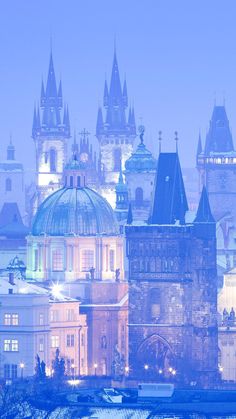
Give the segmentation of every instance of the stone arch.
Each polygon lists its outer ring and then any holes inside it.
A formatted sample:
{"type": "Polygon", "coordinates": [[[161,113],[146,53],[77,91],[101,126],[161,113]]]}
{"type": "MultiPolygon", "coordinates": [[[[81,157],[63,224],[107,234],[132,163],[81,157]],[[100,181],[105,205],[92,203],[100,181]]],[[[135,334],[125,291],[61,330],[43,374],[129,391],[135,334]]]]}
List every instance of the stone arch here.
{"type": "MultiPolygon", "coordinates": [[[[169,376],[169,368],[172,367],[173,369],[175,362],[174,358],[174,353],[171,346],[167,340],[163,337],[159,335],[154,333],[142,341],[137,350],[137,361],[140,366],[144,366],[146,363],[149,367],[149,373],[154,375],[157,374],[160,369],[163,371],[163,375],[169,376]]],[[[142,369],[141,367],[141,372],[143,372],[142,369]]]]}

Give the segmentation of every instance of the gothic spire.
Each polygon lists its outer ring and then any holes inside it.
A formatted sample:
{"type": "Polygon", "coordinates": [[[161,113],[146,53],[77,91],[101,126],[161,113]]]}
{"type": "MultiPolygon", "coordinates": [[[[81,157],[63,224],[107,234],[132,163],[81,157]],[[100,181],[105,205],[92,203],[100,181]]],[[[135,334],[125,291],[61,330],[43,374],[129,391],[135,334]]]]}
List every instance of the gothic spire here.
{"type": "Polygon", "coordinates": [[[130,225],[133,223],[133,220],[132,207],[130,202],[129,204],[127,218],[127,224],[130,225]]]}
{"type": "Polygon", "coordinates": [[[60,81],[58,91],[58,105],[61,109],[62,107],[62,83],[60,79],[60,81]]]}
{"type": "Polygon", "coordinates": [[[128,105],[128,101],[127,86],[126,79],[124,80],[123,91],[123,103],[126,108],[128,105]]]}
{"type": "Polygon", "coordinates": [[[105,80],[104,90],[103,103],[104,107],[107,108],[109,99],[109,95],[108,91],[107,80],[105,80]]]}
{"type": "Polygon", "coordinates": [[[197,150],[197,156],[202,153],[202,147],[201,134],[199,133],[198,143],[197,150]]]}
{"type": "Polygon", "coordinates": [[[103,120],[102,110],[100,106],[98,109],[97,121],[96,128],[96,134],[99,135],[103,130],[103,125],[104,127],[103,120]]]}
{"type": "Polygon", "coordinates": [[[50,54],[50,58],[48,74],[46,89],[46,97],[49,98],[56,98],[57,96],[57,91],[55,74],[53,60],[52,51],[50,54]]]}
{"type": "Polygon", "coordinates": [[[209,153],[214,152],[229,152],[234,151],[233,141],[225,108],[225,106],[219,106],[215,105],[213,111],[212,118],[211,118],[209,130],[206,137],[205,151],[205,155],[209,155],[209,153]]]}
{"type": "Polygon", "coordinates": [[[194,223],[215,223],[215,221],[211,212],[207,191],[205,186],[203,186],[203,187],[199,204],[195,220],[194,219],[194,223]]]}
{"type": "Polygon", "coordinates": [[[158,161],[158,165],[157,172],[152,211],[150,219],[150,224],[174,224],[178,221],[181,225],[185,223],[185,214],[188,209],[188,206],[185,191],[179,159],[178,154],[176,153],[160,153],[158,161]]]}
{"type": "Polygon", "coordinates": [[[41,107],[44,107],[45,105],[45,92],[44,83],[42,79],[41,86],[41,97],[40,99],[41,107]]]}

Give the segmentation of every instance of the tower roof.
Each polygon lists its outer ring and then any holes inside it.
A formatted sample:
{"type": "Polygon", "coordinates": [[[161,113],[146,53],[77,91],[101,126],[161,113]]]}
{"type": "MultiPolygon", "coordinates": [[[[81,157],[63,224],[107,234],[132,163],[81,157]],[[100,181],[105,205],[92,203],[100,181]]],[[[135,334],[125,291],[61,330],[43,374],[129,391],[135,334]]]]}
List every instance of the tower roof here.
{"type": "Polygon", "coordinates": [[[147,149],[144,143],[143,138],[144,132],[140,134],[140,143],[135,151],[127,161],[126,159],[125,166],[126,172],[151,172],[156,170],[157,162],[150,151],[147,149]]]}
{"type": "Polygon", "coordinates": [[[185,214],[188,209],[188,206],[185,191],[182,175],[178,154],[176,153],[160,153],[158,161],[157,175],[156,180],[152,212],[150,219],[150,224],[175,224],[177,220],[181,224],[185,224],[185,214]]]}
{"type": "Polygon", "coordinates": [[[203,187],[199,204],[196,217],[194,221],[194,223],[215,223],[215,221],[211,212],[207,191],[205,186],[203,186],[203,187]]]}
{"type": "Polygon", "coordinates": [[[210,126],[206,138],[205,150],[205,154],[208,155],[213,152],[221,153],[234,151],[233,141],[231,132],[229,127],[229,123],[226,112],[225,106],[214,106],[212,117],[210,122],[210,126]]]}

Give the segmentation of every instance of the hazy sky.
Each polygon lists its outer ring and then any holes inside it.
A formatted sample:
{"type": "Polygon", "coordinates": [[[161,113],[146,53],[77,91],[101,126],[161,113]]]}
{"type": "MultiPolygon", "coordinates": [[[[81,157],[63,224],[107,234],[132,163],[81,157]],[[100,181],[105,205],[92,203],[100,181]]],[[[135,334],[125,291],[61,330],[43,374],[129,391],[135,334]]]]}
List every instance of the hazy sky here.
{"type": "Polygon", "coordinates": [[[116,36],[118,60],[122,81],[125,73],[127,79],[129,99],[134,102],[137,123],[140,123],[140,116],[146,128],[146,141],[153,150],[157,149],[158,130],[163,130],[163,150],[174,150],[174,131],[178,130],[180,141],[179,145],[182,165],[188,167],[195,165],[195,152],[199,128],[204,138],[211,114],[215,98],[217,104],[222,104],[224,99],[233,134],[236,134],[236,0],[93,0],[2,0],[0,6],[0,114],[1,128],[0,159],[5,158],[5,149],[11,131],[17,150],[17,158],[23,161],[28,174],[34,170],[34,148],[31,131],[34,102],[39,100],[41,78],[47,76],[50,47],[50,36],[52,38],[54,61],[57,78],[62,77],[64,98],[69,104],[72,129],[76,126],[78,132],[85,127],[92,133],[91,138],[96,141],[94,137],[98,104],[102,99],[105,74],[110,79],[114,42],[116,36]]]}

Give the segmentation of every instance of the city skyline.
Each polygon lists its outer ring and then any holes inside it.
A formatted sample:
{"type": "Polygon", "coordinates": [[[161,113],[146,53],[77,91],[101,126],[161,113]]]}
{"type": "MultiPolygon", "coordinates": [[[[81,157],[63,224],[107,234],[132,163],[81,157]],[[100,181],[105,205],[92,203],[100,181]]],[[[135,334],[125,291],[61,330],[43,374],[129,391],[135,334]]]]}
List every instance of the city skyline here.
{"type": "Polygon", "coordinates": [[[3,59],[0,74],[2,100],[0,106],[1,115],[5,115],[0,152],[0,160],[5,159],[5,150],[11,132],[16,149],[16,157],[24,163],[27,182],[32,177],[35,169],[33,141],[31,135],[33,108],[39,97],[41,80],[47,76],[51,38],[57,82],[62,77],[63,95],[69,106],[72,132],[74,128],[79,132],[85,127],[91,134],[91,141],[96,144],[95,134],[97,109],[102,102],[105,76],[110,80],[115,38],[121,80],[126,75],[130,104],[134,103],[137,126],[142,122],[146,126],[145,140],[149,148],[157,155],[158,130],[163,131],[163,151],[175,151],[174,131],[178,130],[180,157],[183,167],[194,167],[198,135],[200,129],[204,140],[214,103],[221,104],[225,101],[227,113],[234,137],[236,116],[235,112],[236,88],[234,77],[236,66],[234,39],[233,14],[234,4],[227,8],[220,1],[187,5],[187,1],[182,1],[177,5],[172,2],[148,2],[148,6],[131,1],[114,5],[104,0],[100,6],[92,3],[80,4],[71,0],[69,8],[61,2],[52,1],[49,5],[44,1],[32,6],[22,1],[20,6],[13,1],[4,6],[3,15],[6,19],[2,22],[0,44],[3,59]],[[25,157],[22,145],[27,145],[30,159],[25,157]],[[11,31],[5,22],[12,22],[11,31]],[[214,20],[214,25],[208,25],[209,19],[214,20]],[[93,7],[94,15],[89,11],[93,7]],[[172,14],[168,13],[171,6],[172,14]]]}

